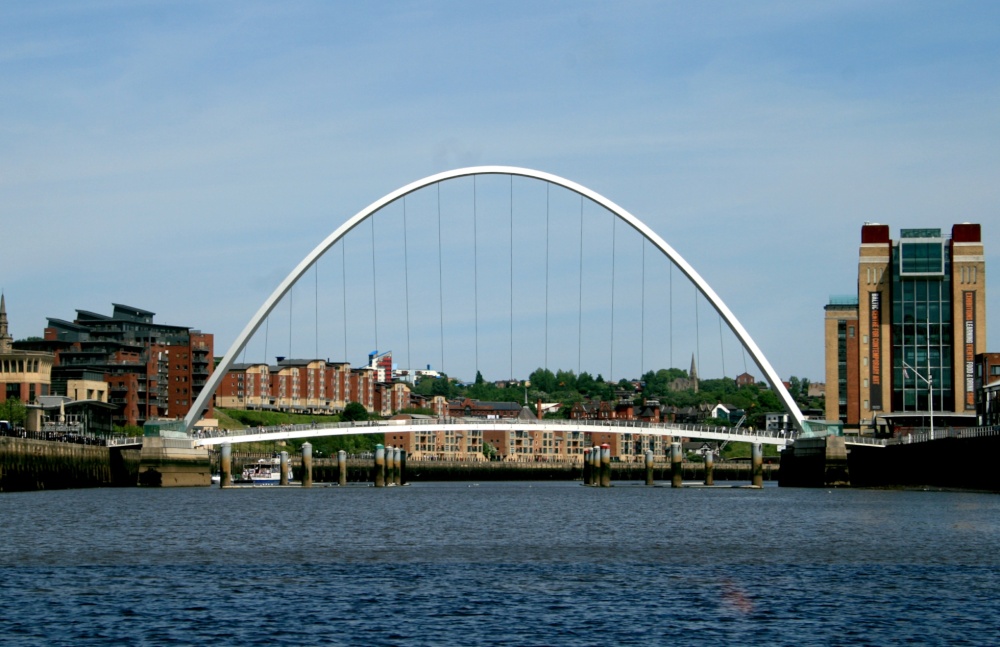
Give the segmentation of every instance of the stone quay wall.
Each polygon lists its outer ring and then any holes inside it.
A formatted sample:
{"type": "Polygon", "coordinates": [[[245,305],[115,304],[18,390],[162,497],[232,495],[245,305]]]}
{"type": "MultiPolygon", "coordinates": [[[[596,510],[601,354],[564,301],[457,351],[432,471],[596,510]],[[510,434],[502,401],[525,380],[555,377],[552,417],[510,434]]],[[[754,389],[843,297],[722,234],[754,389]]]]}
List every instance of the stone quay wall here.
{"type": "Polygon", "coordinates": [[[135,485],[138,467],[139,450],[121,450],[100,446],[19,438],[0,437],[0,492],[135,485]]]}

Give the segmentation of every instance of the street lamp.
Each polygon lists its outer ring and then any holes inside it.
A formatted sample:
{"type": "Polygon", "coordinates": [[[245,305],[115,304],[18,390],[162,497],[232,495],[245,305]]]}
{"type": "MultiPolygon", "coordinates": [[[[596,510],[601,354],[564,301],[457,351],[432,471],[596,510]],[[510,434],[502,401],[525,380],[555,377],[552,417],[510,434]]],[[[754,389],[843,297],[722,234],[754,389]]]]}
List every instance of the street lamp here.
{"type": "Polygon", "coordinates": [[[906,373],[906,369],[912,370],[915,375],[926,382],[928,386],[928,400],[930,420],[930,433],[932,439],[933,437],[934,430],[933,421],[933,387],[932,389],[933,377],[928,370],[928,377],[925,377],[914,368],[905,362],[903,362],[904,370],[904,377],[909,377],[906,373]]]}

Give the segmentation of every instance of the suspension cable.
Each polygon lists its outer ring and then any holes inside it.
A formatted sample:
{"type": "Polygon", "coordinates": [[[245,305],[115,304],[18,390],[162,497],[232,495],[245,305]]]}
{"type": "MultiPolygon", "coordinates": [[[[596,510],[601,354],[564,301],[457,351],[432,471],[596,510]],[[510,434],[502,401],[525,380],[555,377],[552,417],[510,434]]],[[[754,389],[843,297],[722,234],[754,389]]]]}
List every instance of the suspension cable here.
{"type": "Polygon", "coordinates": [[[318,263],[313,266],[314,270],[315,288],[314,298],[315,314],[314,328],[315,334],[315,352],[314,359],[319,359],[318,343],[319,331],[319,319],[318,312],[319,308],[318,303],[318,263]]]}
{"type": "Polygon", "coordinates": [[[440,181],[436,184],[437,190],[438,242],[439,289],[439,311],[440,333],[441,371],[443,373],[445,369],[445,353],[443,323],[443,294],[442,249],[441,218],[440,181]]]}
{"type": "Polygon", "coordinates": [[[268,359],[268,351],[269,329],[269,321],[270,315],[265,319],[265,333],[264,356],[264,362],[266,365],[269,364],[268,359]]]}
{"type": "Polygon", "coordinates": [[[669,292],[668,296],[669,306],[669,350],[670,368],[675,368],[673,357],[673,311],[672,302],[673,292],[672,288],[673,266],[673,262],[669,262],[669,292]]]}
{"type": "Polygon", "coordinates": [[[725,363],[725,355],[723,339],[723,333],[722,318],[720,314],[718,318],[719,324],[720,343],[720,347],[722,366],[722,376],[725,377],[726,376],[725,363]]]}
{"type": "Polygon", "coordinates": [[[548,370],[548,347],[549,299],[549,260],[550,254],[549,250],[550,238],[550,193],[551,183],[546,182],[546,246],[545,269],[545,279],[546,283],[545,292],[545,334],[544,357],[544,367],[548,370]]]}
{"type": "Polygon", "coordinates": [[[612,258],[611,281],[611,315],[610,338],[610,357],[609,382],[613,382],[614,347],[615,301],[615,274],[616,242],[616,229],[617,217],[612,212],[612,258]]]}
{"type": "Polygon", "coordinates": [[[288,294],[289,300],[289,343],[288,358],[292,360],[292,339],[293,335],[292,333],[293,325],[292,327],[293,319],[293,303],[294,285],[292,285],[289,290],[288,294]]]}
{"type": "Polygon", "coordinates": [[[694,294],[695,300],[696,330],[696,344],[697,368],[701,368],[700,355],[700,329],[698,309],[698,291],[696,286],[695,288],[694,294]]]}
{"type": "Polygon", "coordinates": [[[375,349],[379,349],[378,338],[377,294],[376,256],[375,248],[374,213],[369,219],[371,226],[372,256],[372,263],[373,279],[372,283],[373,291],[373,304],[374,326],[374,331],[375,349]]]}
{"type": "Polygon", "coordinates": [[[583,246],[584,232],[583,213],[584,199],[582,195],[580,197],[580,243],[579,266],[579,295],[578,318],[578,366],[577,375],[581,373],[582,342],[582,287],[583,265],[583,246]]]}
{"type": "Polygon", "coordinates": [[[342,308],[343,318],[344,350],[343,361],[348,361],[348,334],[347,311],[346,278],[346,237],[341,240],[342,264],[342,292],[343,304],[342,308]]]}
{"type": "Polygon", "coordinates": [[[641,236],[641,255],[642,261],[641,284],[641,311],[640,358],[640,379],[644,372],[644,334],[645,312],[645,259],[646,239],[641,236]]]}
{"type": "Polygon", "coordinates": [[[477,213],[477,176],[473,175],[473,205],[474,217],[473,221],[474,227],[474,305],[475,331],[475,367],[478,375],[479,369],[479,335],[478,312],[478,227],[477,222],[478,218],[477,213]]]}
{"type": "Polygon", "coordinates": [[[514,297],[513,280],[513,175],[509,175],[510,185],[509,205],[510,207],[509,232],[510,239],[509,243],[510,257],[510,284],[509,288],[510,300],[509,306],[510,318],[509,343],[510,372],[509,376],[511,381],[513,380],[513,301],[514,297]]]}
{"type": "Polygon", "coordinates": [[[405,195],[402,202],[403,208],[403,223],[404,245],[404,270],[405,292],[406,320],[407,354],[407,364],[408,368],[412,367],[412,363],[410,353],[410,316],[409,299],[408,276],[408,253],[407,230],[406,196],[405,195]]]}

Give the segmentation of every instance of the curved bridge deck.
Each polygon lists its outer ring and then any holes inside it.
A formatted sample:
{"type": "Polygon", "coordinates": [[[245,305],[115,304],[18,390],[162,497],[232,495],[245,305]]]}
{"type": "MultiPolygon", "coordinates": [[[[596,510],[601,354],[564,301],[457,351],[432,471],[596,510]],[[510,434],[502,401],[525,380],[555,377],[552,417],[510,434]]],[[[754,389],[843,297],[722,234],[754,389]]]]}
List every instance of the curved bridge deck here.
{"type": "Polygon", "coordinates": [[[241,443],[369,433],[395,433],[433,430],[522,431],[546,431],[671,436],[722,441],[759,443],[784,447],[795,438],[786,433],[697,425],[682,425],[670,423],[654,423],[639,421],[541,420],[493,420],[449,418],[427,420],[397,420],[327,423],[318,423],[314,425],[289,425],[239,430],[222,430],[194,438],[194,446],[210,446],[225,443],[241,443]]]}

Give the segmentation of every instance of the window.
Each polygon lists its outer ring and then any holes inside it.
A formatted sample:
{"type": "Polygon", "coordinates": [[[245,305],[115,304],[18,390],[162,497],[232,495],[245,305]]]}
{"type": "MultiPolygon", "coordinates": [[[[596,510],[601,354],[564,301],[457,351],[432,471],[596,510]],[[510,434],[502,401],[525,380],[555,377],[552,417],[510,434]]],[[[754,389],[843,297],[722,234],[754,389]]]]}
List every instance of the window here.
{"type": "Polygon", "coordinates": [[[900,275],[927,274],[941,275],[944,271],[943,243],[939,241],[909,241],[901,240],[899,244],[900,260],[900,275]]]}

